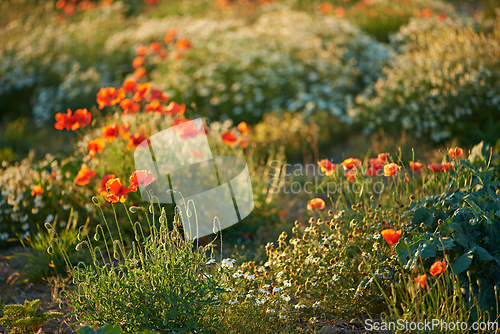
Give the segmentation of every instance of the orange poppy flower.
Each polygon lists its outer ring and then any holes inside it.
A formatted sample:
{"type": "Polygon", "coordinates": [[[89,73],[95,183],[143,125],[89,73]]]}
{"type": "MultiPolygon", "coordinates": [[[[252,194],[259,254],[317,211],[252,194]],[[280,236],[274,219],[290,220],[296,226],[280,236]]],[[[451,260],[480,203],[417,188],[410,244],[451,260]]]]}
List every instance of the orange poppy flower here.
{"type": "Polygon", "coordinates": [[[228,131],[223,134],[222,135],[222,141],[227,144],[227,145],[232,146],[235,144],[237,139],[234,133],[228,131]]]}
{"type": "Polygon", "coordinates": [[[248,131],[248,127],[246,122],[242,122],[238,124],[237,128],[242,134],[243,135],[247,135],[248,131]]]}
{"type": "Polygon", "coordinates": [[[150,44],[150,50],[154,53],[158,53],[162,48],[161,44],[158,42],[154,42],[150,44]]]}
{"type": "Polygon", "coordinates": [[[443,165],[439,163],[432,163],[428,165],[427,168],[436,173],[441,173],[441,172],[443,169],[443,165]]]}
{"type": "Polygon", "coordinates": [[[238,145],[242,148],[246,148],[248,146],[249,142],[248,138],[244,137],[238,137],[238,145]]]}
{"type": "Polygon", "coordinates": [[[356,171],[354,168],[353,170],[349,170],[344,173],[344,175],[350,183],[351,182],[355,182],[356,176],[356,171]]]}
{"type": "Polygon", "coordinates": [[[56,121],[55,128],[60,130],[64,129],[69,130],[75,130],[81,127],[85,127],[91,123],[92,117],[91,113],[86,109],[77,109],[74,113],[68,108],[66,113],[57,113],[55,116],[56,121]]]}
{"type": "Polygon", "coordinates": [[[141,104],[133,102],[131,99],[123,99],[120,103],[120,107],[121,107],[123,111],[123,115],[131,114],[135,114],[136,113],[140,110],[141,106],[141,104]]]}
{"type": "Polygon", "coordinates": [[[33,185],[31,189],[31,196],[34,197],[38,195],[42,195],[44,193],[44,189],[39,185],[33,185]]]}
{"type": "Polygon", "coordinates": [[[327,176],[333,175],[336,169],[337,165],[332,163],[332,162],[327,159],[322,159],[324,160],[318,161],[318,165],[319,165],[322,172],[327,176]]]}
{"type": "Polygon", "coordinates": [[[145,58],[141,56],[137,56],[139,57],[134,58],[132,62],[132,66],[135,70],[136,69],[143,66],[145,63],[145,58]]]}
{"type": "Polygon", "coordinates": [[[148,48],[146,46],[142,45],[138,47],[136,51],[136,56],[145,56],[147,53],[148,52],[148,48]]]}
{"type": "Polygon", "coordinates": [[[422,167],[422,164],[419,162],[410,161],[409,164],[411,170],[416,171],[421,171],[422,167]]]}
{"type": "Polygon", "coordinates": [[[118,103],[123,99],[125,98],[125,90],[121,87],[118,91],[116,88],[112,87],[104,87],[100,89],[101,90],[97,93],[97,97],[96,100],[99,105],[99,109],[103,109],[105,106],[109,106],[114,105],[118,103]]]}
{"type": "Polygon", "coordinates": [[[391,245],[396,244],[399,240],[402,233],[402,231],[400,230],[388,229],[384,229],[386,230],[382,230],[381,233],[382,236],[389,245],[391,245]]]}
{"type": "Polygon", "coordinates": [[[138,84],[136,87],[136,91],[133,98],[135,100],[133,101],[139,102],[146,98],[146,97],[150,92],[151,88],[150,87],[150,83],[146,83],[142,84],[138,84]]]}
{"type": "Polygon", "coordinates": [[[186,109],[186,105],[184,104],[179,104],[176,102],[175,101],[171,101],[168,106],[165,107],[163,111],[165,114],[173,116],[176,115],[183,115],[186,109]]]}
{"type": "Polygon", "coordinates": [[[167,44],[169,44],[173,43],[176,37],[177,37],[178,31],[176,28],[171,28],[169,29],[168,29],[164,38],[164,42],[167,44]]]}
{"type": "Polygon", "coordinates": [[[87,148],[89,150],[89,154],[92,159],[94,157],[96,153],[98,153],[102,152],[105,146],[105,145],[104,141],[100,138],[96,138],[88,143],[87,148]]]}
{"type": "Polygon", "coordinates": [[[319,198],[312,198],[307,205],[307,210],[311,210],[315,209],[322,210],[325,208],[325,203],[323,199],[319,198]]]}
{"type": "Polygon", "coordinates": [[[433,11],[432,10],[428,8],[423,8],[425,9],[422,9],[420,13],[421,17],[426,18],[431,17],[433,15],[433,11]]]}
{"type": "Polygon", "coordinates": [[[145,77],[147,73],[145,68],[144,67],[140,67],[136,69],[135,70],[133,74],[133,75],[135,79],[139,80],[145,77]]]}
{"type": "Polygon", "coordinates": [[[463,155],[463,149],[459,147],[454,147],[456,148],[450,148],[448,151],[449,155],[454,158],[463,155]]]}
{"type": "Polygon", "coordinates": [[[128,145],[127,146],[127,150],[130,150],[131,148],[135,148],[134,149],[140,144],[147,139],[145,135],[141,133],[137,133],[129,137],[128,145]]]}
{"type": "Polygon", "coordinates": [[[135,192],[136,192],[139,187],[140,186],[145,187],[151,184],[154,180],[153,174],[148,172],[147,170],[141,170],[137,171],[134,171],[130,177],[129,181],[130,181],[131,185],[129,187],[130,191],[135,192]]]}
{"type": "Polygon", "coordinates": [[[123,88],[126,93],[135,93],[136,83],[135,79],[131,78],[125,81],[123,85],[123,88]]]}
{"type": "Polygon", "coordinates": [[[189,122],[189,120],[183,117],[178,117],[180,118],[175,118],[171,125],[172,127],[175,126],[188,122],[189,122]]]}
{"type": "Polygon", "coordinates": [[[330,14],[333,9],[334,8],[332,4],[328,2],[324,2],[320,4],[319,10],[322,15],[326,15],[330,14]]]}
{"type": "Polygon", "coordinates": [[[338,18],[343,18],[345,16],[346,12],[344,8],[342,7],[338,7],[336,8],[335,8],[334,12],[335,16],[340,17],[338,18]]]}
{"type": "Polygon", "coordinates": [[[77,175],[74,181],[76,183],[75,184],[83,186],[83,185],[87,185],[90,181],[95,175],[95,172],[91,170],[88,170],[86,165],[82,165],[80,170],[77,175]]]}
{"type": "Polygon", "coordinates": [[[426,282],[427,280],[427,276],[424,274],[414,278],[414,281],[419,284],[421,288],[425,288],[427,284],[426,282]]]}
{"type": "Polygon", "coordinates": [[[102,196],[104,196],[108,194],[106,188],[106,184],[108,180],[116,178],[117,177],[113,174],[107,174],[102,178],[100,183],[100,187],[98,191],[102,196]]]}
{"type": "Polygon", "coordinates": [[[191,44],[190,41],[184,38],[180,38],[182,39],[178,39],[176,43],[176,48],[181,50],[186,49],[187,49],[191,48],[191,44]]]}
{"type": "Polygon", "coordinates": [[[111,143],[112,142],[119,136],[119,128],[117,124],[115,123],[114,125],[106,126],[102,128],[102,132],[103,136],[102,136],[104,140],[111,143]]]}
{"type": "Polygon", "coordinates": [[[121,184],[121,180],[118,178],[112,178],[107,181],[105,185],[107,194],[103,196],[108,202],[115,203],[121,202],[121,203],[125,202],[126,196],[126,194],[130,192],[129,188],[124,186],[121,184]]]}
{"type": "Polygon", "coordinates": [[[360,168],[361,166],[361,162],[359,159],[355,158],[350,158],[346,159],[341,163],[346,171],[354,168],[360,168]]]}
{"type": "Polygon", "coordinates": [[[162,111],[161,105],[159,101],[152,101],[151,103],[147,104],[146,103],[145,110],[146,112],[150,112],[152,111],[156,112],[161,113],[162,111]]]}
{"type": "Polygon", "coordinates": [[[387,163],[387,160],[389,156],[389,153],[382,153],[378,154],[378,159],[382,162],[387,163]]]}
{"type": "Polygon", "coordinates": [[[131,134],[130,129],[130,124],[127,122],[124,123],[118,126],[118,130],[119,136],[125,140],[128,140],[131,134]]]}
{"type": "Polygon", "coordinates": [[[156,89],[152,89],[150,90],[150,94],[145,101],[150,102],[154,100],[158,100],[165,103],[168,102],[169,98],[168,96],[164,94],[162,90],[156,89]]]}
{"type": "Polygon", "coordinates": [[[391,176],[396,174],[397,172],[401,167],[394,163],[390,163],[390,164],[384,166],[384,175],[387,176],[391,176]]]}
{"type": "Polygon", "coordinates": [[[431,266],[430,270],[430,274],[433,276],[439,275],[440,274],[444,272],[446,268],[446,263],[443,261],[437,261],[431,266]]]}

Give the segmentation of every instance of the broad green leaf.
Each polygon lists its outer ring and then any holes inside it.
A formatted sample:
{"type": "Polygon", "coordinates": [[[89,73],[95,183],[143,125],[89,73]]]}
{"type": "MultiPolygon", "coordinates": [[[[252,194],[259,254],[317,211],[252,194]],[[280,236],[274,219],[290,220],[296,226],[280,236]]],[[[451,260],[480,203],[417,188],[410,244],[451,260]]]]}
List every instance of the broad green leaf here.
{"type": "Polygon", "coordinates": [[[485,261],[491,261],[495,260],[495,259],[487,250],[482,247],[479,247],[479,246],[475,248],[475,253],[479,256],[480,260],[485,261]]]}
{"type": "Polygon", "coordinates": [[[470,265],[472,262],[473,256],[472,251],[470,251],[457,258],[455,261],[452,267],[453,273],[458,274],[466,270],[470,267],[470,265]]]}

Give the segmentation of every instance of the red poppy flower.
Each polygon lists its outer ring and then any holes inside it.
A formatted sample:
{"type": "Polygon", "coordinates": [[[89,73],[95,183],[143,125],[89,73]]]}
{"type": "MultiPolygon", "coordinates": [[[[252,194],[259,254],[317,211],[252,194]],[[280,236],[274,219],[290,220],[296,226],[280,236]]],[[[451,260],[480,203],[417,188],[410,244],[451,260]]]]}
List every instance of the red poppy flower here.
{"type": "Polygon", "coordinates": [[[128,140],[131,134],[130,128],[130,124],[127,122],[124,123],[118,126],[118,130],[119,136],[125,140],[128,140]]]}
{"type": "Polygon", "coordinates": [[[131,184],[129,188],[132,192],[136,192],[139,187],[140,186],[145,187],[151,184],[154,180],[153,174],[148,172],[147,170],[141,170],[137,171],[134,171],[131,176],[129,180],[131,184]]]}
{"type": "Polygon", "coordinates": [[[346,159],[341,163],[343,166],[345,170],[350,170],[354,168],[360,168],[361,166],[361,162],[359,159],[355,158],[350,158],[346,159]]]}
{"type": "Polygon", "coordinates": [[[319,165],[322,172],[327,176],[333,175],[334,171],[335,172],[337,165],[332,163],[332,162],[327,159],[322,159],[324,160],[318,161],[318,165],[319,165]]]}
{"type": "Polygon", "coordinates": [[[248,127],[246,122],[242,122],[238,124],[237,128],[242,134],[243,135],[247,135],[248,131],[248,127]]]}
{"type": "Polygon", "coordinates": [[[463,155],[463,149],[459,147],[454,147],[456,148],[450,148],[448,152],[450,156],[454,158],[463,155]]]}
{"type": "Polygon", "coordinates": [[[135,69],[142,67],[145,63],[145,58],[141,56],[137,56],[139,57],[134,58],[132,62],[132,67],[135,69]]]}
{"type": "Polygon", "coordinates": [[[383,166],[382,168],[377,168],[374,166],[370,166],[370,167],[366,169],[365,174],[367,176],[371,176],[371,177],[380,175],[379,174],[379,171],[382,170],[383,166]]]}
{"type": "Polygon", "coordinates": [[[431,266],[430,270],[430,274],[433,276],[439,275],[440,274],[444,272],[446,268],[446,263],[443,261],[437,261],[431,266]]]}
{"type": "Polygon", "coordinates": [[[121,202],[121,203],[125,202],[126,197],[126,193],[127,193],[131,192],[129,188],[124,186],[121,184],[121,180],[118,178],[114,178],[108,180],[105,185],[107,193],[104,197],[108,202],[115,203],[121,202]]]}
{"type": "Polygon", "coordinates": [[[158,53],[162,48],[161,44],[158,42],[154,42],[150,44],[150,50],[154,53],[158,53]]]}
{"type": "Polygon", "coordinates": [[[387,160],[389,156],[389,153],[382,153],[378,154],[378,159],[382,162],[387,163],[387,160]]]}
{"type": "Polygon", "coordinates": [[[126,93],[135,93],[136,83],[135,79],[131,78],[125,81],[123,85],[123,88],[126,93]]]}
{"type": "Polygon", "coordinates": [[[103,136],[102,136],[104,140],[111,143],[112,142],[119,136],[119,128],[117,124],[115,123],[114,125],[106,126],[102,128],[102,132],[103,136]]]}
{"type": "Polygon", "coordinates": [[[143,100],[150,92],[150,83],[145,83],[143,84],[138,84],[136,87],[136,91],[133,98],[135,100],[133,101],[139,102],[143,100]]]}
{"type": "Polygon", "coordinates": [[[176,28],[171,28],[169,29],[168,29],[164,38],[164,42],[167,44],[169,44],[173,43],[176,37],[177,37],[178,31],[176,28]]]}
{"type": "Polygon", "coordinates": [[[381,233],[382,236],[389,245],[391,245],[396,244],[399,240],[402,233],[402,231],[400,230],[388,229],[384,229],[386,230],[382,230],[381,233]]]}
{"type": "Polygon", "coordinates": [[[448,16],[444,13],[439,13],[438,15],[438,19],[441,21],[445,21],[447,17],[448,16]]]}
{"type": "Polygon", "coordinates": [[[322,210],[325,208],[325,203],[323,199],[319,198],[313,198],[315,199],[311,199],[307,205],[307,210],[311,210],[315,209],[322,210]]]}
{"type": "Polygon", "coordinates": [[[96,153],[98,153],[102,152],[105,146],[105,145],[104,141],[100,138],[96,138],[88,143],[87,148],[89,150],[89,154],[92,159],[94,157],[96,153]]]}
{"type": "Polygon", "coordinates": [[[427,280],[427,276],[424,274],[414,278],[414,281],[419,284],[421,288],[425,288],[427,284],[426,282],[427,280]]]}
{"type": "Polygon", "coordinates": [[[31,189],[31,195],[32,197],[43,194],[44,193],[44,189],[39,185],[33,185],[31,189]]]}
{"type": "Polygon", "coordinates": [[[167,95],[164,95],[163,91],[158,89],[151,89],[150,92],[150,94],[146,99],[147,102],[150,102],[154,100],[158,100],[165,103],[168,102],[169,98],[167,95]]]}
{"type": "Polygon", "coordinates": [[[401,167],[394,163],[390,163],[390,164],[384,166],[384,175],[387,176],[391,176],[396,174],[397,172],[401,167]]]}
{"type": "Polygon", "coordinates": [[[232,146],[236,143],[237,139],[234,133],[228,131],[223,134],[222,135],[222,141],[227,144],[227,145],[232,146]]]}
{"type": "Polygon", "coordinates": [[[148,50],[148,48],[146,46],[142,45],[143,46],[139,46],[136,51],[136,56],[145,56],[147,54],[148,50]]]}
{"type": "Polygon", "coordinates": [[[330,14],[333,9],[334,8],[332,4],[328,2],[324,2],[320,4],[319,10],[322,15],[326,15],[330,14]]]}
{"type": "Polygon", "coordinates": [[[419,162],[410,161],[409,164],[411,170],[416,171],[421,171],[422,167],[422,164],[419,162]]]}
{"type": "Polygon", "coordinates": [[[450,169],[453,170],[454,168],[453,164],[449,162],[447,163],[442,164],[442,167],[443,171],[447,171],[446,172],[450,170],[450,169]]]}
{"type": "Polygon", "coordinates": [[[356,171],[357,170],[353,169],[345,172],[344,175],[350,183],[351,182],[355,182],[356,176],[356,171]]]}
{"type": "Polygon", "coordinates": [[[80,170],[77,175],[74,181],[77,185],[82,185],[80,186],[86,185],[90,182],[90,178],[91,179],[95,176],[95,172],[91,170],[88,170],[86,165],[82,165],[80,170]]]}
{"type": "Polygon", "coordinates": [[[381,161],[377,158],[370,158],[369,161],[369,165],[375,169],[376,170],[383,169],[384,165],[384,162],[381,161]]]}
{"type": "Polygon", "coordinates": [[[105,106],[109,106],[114,105],[118,103],[123,99],[125,98],[125,90],[121,87],[118,91],[116,88],[112,87],[104,87],[100,89],[101,90],[97,93],[97,97],[96,100],[99,105],[99,109],[103,109],[105,106]]]}
{"type": "Polygon", "coordinates": [[[116,178],[117,177],[113,174],[106,174],[101,180],[100,187],[98,191],[102,196],[104,196],[108,194],[106,188],[106,184],[108,180],[116,178]]]}
{"type": "Polygon", "coordinates": [[[438,163],[432,163],[428,165],[427,168],[436,173],[441,173],[441,172],[443,169],[443,165],[438,163]]]}
{"type": "Polygon", "coordinates": [[[129,141],[127,146],[127,150],[130,150],[131,148],[135,148],[134,149],[141,143],[147,139],[145,135],[141,133],[137,133],[129,137],[129,141]]]}
{"type": "Polygon", "coordinates": [[[178,39],[176,43],[176,48],[181,50],[183,49],[187,49],[191,48],[191,44],[190,41],[184,38],[180,38],[182,39],[178,39]]]}

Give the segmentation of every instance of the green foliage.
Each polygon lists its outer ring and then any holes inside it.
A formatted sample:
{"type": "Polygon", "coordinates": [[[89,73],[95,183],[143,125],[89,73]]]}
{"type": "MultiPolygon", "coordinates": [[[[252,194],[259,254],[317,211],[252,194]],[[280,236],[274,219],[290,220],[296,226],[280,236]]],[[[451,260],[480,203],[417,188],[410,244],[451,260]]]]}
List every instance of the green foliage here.
{"type": "MultiPolygon", "coordinates": [[[[25,301],[24,305],[16,304],[7,305],[3,307],[3,317],[0,318],[0,323],[5,325],[12,329],[18,329],[23,333],[35,333],[41,326],[47,320],[63,316],[63,314],[59,312],[53,312],[37,313],[37,309],[41,303],[39,299],[36,299],[32,301],[25,301]]],[[[12,333],[18,332],[15,330],[12,333]]]]}
{"type": "MultiPolygon", "coordinates": [[[[118,325],[113,326],[111,325],[105,325],[105,326],[95,329],[89,326],[80,327],[77,331],[78,334],[121,334],[122,330],[120,326],[118,325]]],[[[152,332],[152,331],[147,330],[145,331],[134,333],[137,334],[157,334],[156,332],[152,332]]]]}
{"type": "MultiPolygon", "coordinates": [[[[57,247],[54,249],[53,245],[54,232],[39,231],[38,233],[29,237],[26,241],[20,240],[25,249],[24,251],[17,253],[13,255],[13,260],[21,264],[22,266],[21,272],[32,282],[54,276],[67,276],[67,266],[62,252],[57,247]]],[[[64,248],[64,252],[69,255],[73,265],[77,265],[80,262],[89,262],[90,254],[83,249],[79,252],[75,251],[75,247],[78,243],[78,234],[85,234],[87,229],[88,221],[86,225],[80,228],[77,226],[78,222],[78,216],[73,214],[73,210],[71,210],[70,217],[66,227],[59,232],[58,237],[59,245],[64,248]]],[[[52,224],[46,223],[57,227],[58,223],[56,219],[52,224]]]]}
{"type": "Polygon", "coordinates": [[[372,88],[356,98],[356,106],[351,110],[353,116],[363,124],[365,133],[370,133],[377,129],[382,129],[388,134],[398,135],[403,131],[416,138],[423,138],[436,142],[453,139],[459,142],[469,144],[484,140],[494,142],[498,136],[498,103],[500,99],[500,93],[496,78],[500,75],[500,26],[497,20],[492,30],[484,32],[476,30],[474,26],[467,24],[463,27],[443,23],[439,29],[417,33],[413,42],[408,45],[408,49],[398,56],[394,60],[385,70],[386,77],[378,81],[372,88]]]}
{"type": "MultiPolygon", "coordinates": [[[[66,253],[68,269],[76,286],[74,290],[65,294],[71,305],[80,317],[92,325],[119,324],[126,333],[148,330],[163,332],[203,332],[212,331],[216,328],[217,318],[212,306],[218,304],[217,297],[220,291],[216,280],[205,272],[206,252],[211,245],[199,249],[196,242],[184,240],[177,228],[178,221],[174,221],[173,228],[169,226],[164,209],[157,222],[155,218],[155,210],[152,203],[148,208],[152,218],[147,217],[150,233],[145,236],[139,223],[134,224],[125,205],[126,214],[134,231],[135,240],[130,248],[126,248],[122,238],[121,230],[118,225],[119,237],[113,241],[107,219],[104,228],[98,224],[94,238],[95,242],[101,238],[109,242],[104,251],[94,247],[94,243],[87,235],[77,246],[77,250],[87,246],[94,263],[88,266],[81,262],[73,268],[66,253]]],[[[64,252],[56,237],[56,245],[64,252]]],[[[131,211],[136,212],[142,208],[134,207],[131,211]]]]}
{"type": "Polygon", "coordinates": [[[412,203],[408,214],[411,218],[411,223],[408,228],[411,238],[408,242],[408,247],[400,241],[397,248],[398,254],[406,269],[411,269],[420,258],[428,262],[445,254],[452,265],[453,272],[458,275],[463,282],[467,281],[466,273],[473,278],[472,290],[467,293],[477,296],[479,304],[485,311],[494,312],[495,306],[495,289],[500,283],[500,250],[499,246],[500,230],[500,184],[494,168],[475,166],[463,160],[459,168],[463,170],[463,176],[459,178],[452,178],[447,188],[442,194],[425,198],[421,201],[412,203]]]}

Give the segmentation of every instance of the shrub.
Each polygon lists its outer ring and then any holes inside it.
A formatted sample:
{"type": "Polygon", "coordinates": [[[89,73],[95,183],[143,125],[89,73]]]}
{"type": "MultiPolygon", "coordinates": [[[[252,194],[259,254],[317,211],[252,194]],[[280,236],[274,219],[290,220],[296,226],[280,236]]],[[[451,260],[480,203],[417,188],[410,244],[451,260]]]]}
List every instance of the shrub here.
{"type": "Polygon", "coordinates": [[[401,242],[397,245],[398,254],[406,269],[411,269],[420,258],[426,262],[431,262],[436,258],[446,256],[452,266],[453,272],[459,275],[461,282],[472,281],[464,287],[469,299],[477,298],[480,307],[492,316],[497,312],[496,297],[496,290],[500,283],[498,279],[500,272],[498,253],[500,198],[500,188],[498,180],[493,168],[483,167],[476,167],[463,160],[459,168],[465,170],[459,178],[452,178],[446,190],[440,195],[428,197],[418,202],[413,202],[408,213],[411,218],[411,223],[408,227],[408,232],[411,237],[408,241],[408,246],[401,242]]]}
{"type": "MultiPolygon", "coordinates": [[[[64,110],[68,107],[80,107],[92,105],[99,86],[114,84],[132,70],[130,63],[133,57],[132,50],[127,51],[107,48],[106,42],[112,34],[124,28],[127,24],[123,17],[123,6],[119,3],[92,11],[87,11],[76,17],[63,23],[58,22],[57,16],[52,11],[52,4],[45,1],[43,5],[33,6],[34,12],[25,17],[15,17],[1,28],[1,34],[6,37],[0,47],[0,98],[6,103],[2,103],[2,113],[34,114],[39,122],[51,118],[56,111],[64,110]]],[[[6,10],[13,11],[20,0],[9,1],[6,10]]]]}
{"type": "MultiPolygon", "coordinates": [[[[177,228],[178,221],[173,221],[173,229],[168,223],[164,209],[159,218],[155,218],[155,210],[152,203],[146,208],[131,207],[132,212],[142,209],[148,210],[152,215],[148,220],[150,234],[144,235],[140,223],[134,223],[125,205],[126,214],[133,229],[135,240],[131,248],[126,248],[120,232],[118,240],[111,237],[108,222],[104,217],[105,226],[98,225],[94,237],[95,242],[101,238],[111,242],[105,249],[95,248],[90,237],[84,238],[76,248],[87,247],[91,255],[93,263],[88,266],[82,263],[73,268],[66,253],[68,269],[76,286],[72,292],[65,291],[70,304],[83,320],[94,326],[102,326],[106,324],[120,325],[125,333],[149,330],[164,332],[206,332],[216,328],[217,316],[211,312],[213,305],[217,304],[217,297],[220,291],[216,280],[205,272],[206,253],[213,245],[198,248],[196,242],[185,240],[177,228]]],[[[56,237],[55,243],[61,252],[65,252],[56,237]]],[[[118,221],[115,219],[119,231],[118,221]]],[[[50,223],[46,227],[51,229],[50,223]]],[[[95,203],[99,202],[94,198],[95,203]]]]}
{"type": "Polygon", "coordinates": [[[364,132],[369,133],[377,129],[382,129],[387,133],[397,136],[403,131],[412,136],[438,142],[454,138],[459,142],[477,142],[484,139],[494,142],[498,131],[498,103],[500,99],[500,92],[496,80],[499,74],[500,26],[497,21],[493,30],[485,33],[476,31],[470,24],[463,28],[443,27],[439,31],[419,33],[414,42],[410,44],[411,48],[399,55],[390,66],[385,69],[386,78],[378,80],[372,90],[356,97],[356,107],[350,111],[364,126],[364,132]]]}
{"type": "Polygon", "coordinates": [[[258,120],[262,114],[275,110],[287,109],[292,111],[306,109],[310,112],[317,110],[325,110],[346,120],[344,111],[346,103],[381,74],[381,69],[390,56],[388,48],[374,41],[344,20],[331,17],[323,17],[281,9],[270,9],[251,24],[235,19],[216,19],[171,18],[146,22],[136,29],[125,30],[121,36],[115,36],[109,43],[125,45],[150,38],[161,38],[158,33],[172,27],[182,27],[183,36],[192,41],[193,48],[180,59],[167,60],[152,72],[152,82],[168,92],[174,100],[183,101],[189,106],[193,104],[196,112],[213,119],[258,120]]]}
{"type": "Polygon", "coordinates": [[[19,304],[5,305],[3,308],[3,317],[0,318],[0,324],[4,324],[14,329],[11,333],[17,333],[18,328],[23,333],[34,333],[39,330],[44,322],[50,319],[63,316],[63,314],[59,312],[46,312],[41,314],[37,313],[37,309],[41,303],[39,299],[36,299],[32,301],[25,301],[23,306],[19,304]]]}

